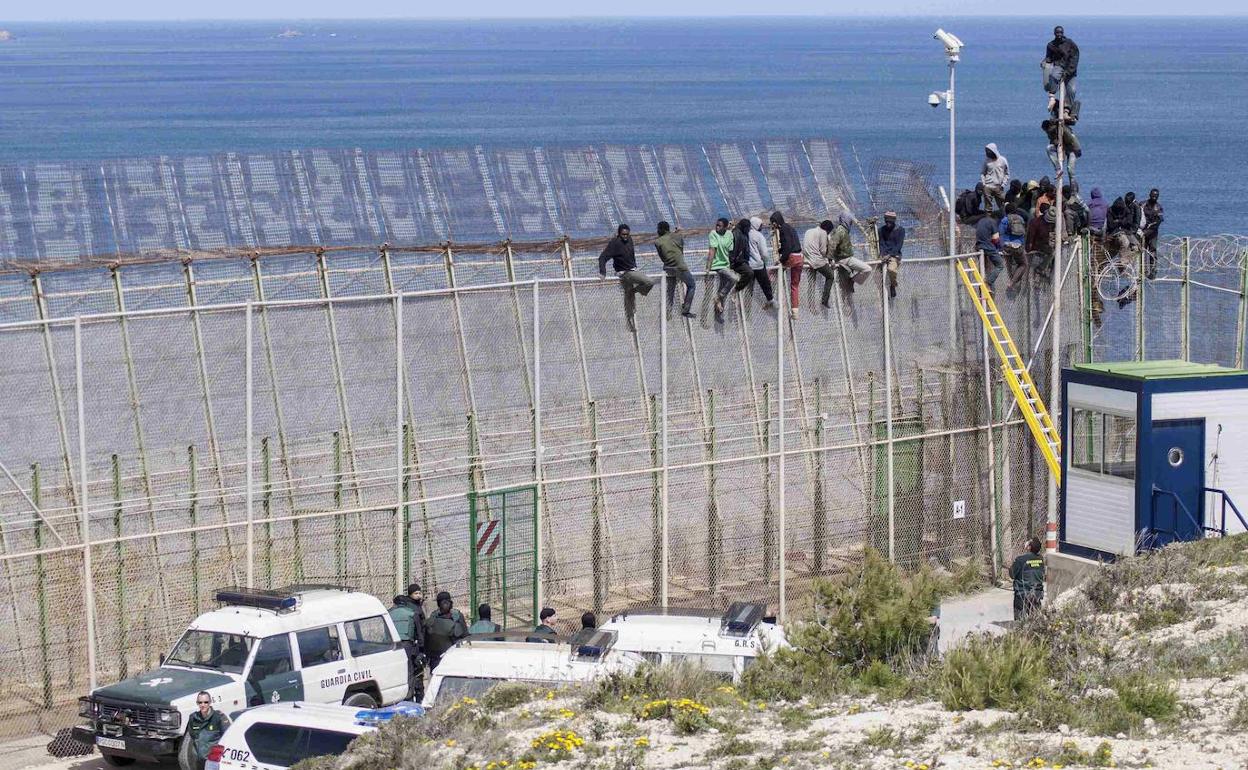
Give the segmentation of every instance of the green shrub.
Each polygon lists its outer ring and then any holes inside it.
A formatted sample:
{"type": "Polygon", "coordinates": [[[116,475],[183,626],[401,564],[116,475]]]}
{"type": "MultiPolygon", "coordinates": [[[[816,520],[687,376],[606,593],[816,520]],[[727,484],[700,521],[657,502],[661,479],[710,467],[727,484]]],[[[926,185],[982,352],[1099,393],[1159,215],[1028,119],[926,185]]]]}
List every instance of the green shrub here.
{"type": "Polygon", "coordinates": [[[756,742],[743,739],[736,735],[730,735],[707,752],[708,758],[750,755],[755,753],[761,745],[756,742]]]}
{"type": "Polygon", "coordinates": [[[1232,712],[1228,726],[1233,730],[1240,732],[1248,730],[1248,696],[1244,696],[1240,700],[1232,712]]]}
{"type": "Polygon", "coordinates": [[[1171,721],[1178,715],[1179,703],[1177,691],[1172,682],[1157,679],[1142,673],[1136,673],[1118,679],[1113,687],[1124,707],[1128,712],[1143,718],[1152,718],[1158,722],[1171,721]]]}
{"type": "Polygon", "coordinates": [[[528,685],[517,683],[501,683],[488,690],[481,698],[481,704],[492,710],[505,710],[527,702],[533,697],[533,689],[528,685]]]}
{"type": "Polygon", "coordinates": [[[1043,647],[1026,636],[1009,635],[1001,637],[980,636],[972,638],[947,654],[939,671],[937,688],[941,701],[946,708],[957,710],[974,710],[986,708],[1018,709],[1028,703],[1041,689],[1045,676],[1043,647]]]}
{"type": "Polygon", "coordinates": [[[1136,630],[1145,632],[1177,624],[1189,618],[1192,613],[1192,607],[1187,598],[1179,594],[1167,591],[1160,598],[1145,605],[1137,614],[1133,621],[1133,625],[1136,630]]]}

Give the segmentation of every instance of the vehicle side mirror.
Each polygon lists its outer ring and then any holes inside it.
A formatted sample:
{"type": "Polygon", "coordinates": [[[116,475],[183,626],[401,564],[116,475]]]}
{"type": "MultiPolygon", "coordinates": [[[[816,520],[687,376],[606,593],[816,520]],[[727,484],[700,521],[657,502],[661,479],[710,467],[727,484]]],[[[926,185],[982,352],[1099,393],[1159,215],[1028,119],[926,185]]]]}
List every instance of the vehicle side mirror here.
{"type": "Polygon", "coordinates": [[[163,666],[166,660],[166,657],[164,653],[160,653],[162,654],[159,654],[159,666],[163,666]]]}

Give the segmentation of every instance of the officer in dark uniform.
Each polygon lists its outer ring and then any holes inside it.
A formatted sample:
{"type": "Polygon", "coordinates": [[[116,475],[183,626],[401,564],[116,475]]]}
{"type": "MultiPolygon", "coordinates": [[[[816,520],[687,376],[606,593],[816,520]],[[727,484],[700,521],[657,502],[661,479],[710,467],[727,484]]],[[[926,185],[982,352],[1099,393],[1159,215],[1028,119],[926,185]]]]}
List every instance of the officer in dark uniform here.
{"type": "Polygon", "coordinates": [[[453,607],[453,603],[449,592],[443,591],[436,594],[437,611],[425,619],[425,646],[429,669],[432,673],[440,661],[443,654],[459,641],[468,635],[468,626],[462,613],[453,607]]]}
{"type": "Polygon", "coordinates": [[[400,636],[401,643],[408,655],[409,663],[409,699],[418,702],[423,699],[424,689],[425,635],[425,618],[422,605],[423,595],[421,587],[415,583],[408,585],[406,595],[394,596],[394,605],[389,611],[400,636]]]}
{"type": "Polygon", "coordinates": [[[544,607],[539,614],[540,623],[535,628],[533,633],[526,638],[526,642],[545,643],[555,643],[557,636],[557,631],[549,624],[554,622],[555,610],[549,607],[544,607]]]}
{"type": "Polygon", "coordinates": [[[1014,590],[1014,617],[1016,621],[1024,619],[1042,606],[1044,595],[1045,569],[1044,559],[1040,554],[1042,546],[1039,539],[1033,537],[1027,544],[1027,552],[1018,556],[1013,563],[1009,571],[1014,590]]]}

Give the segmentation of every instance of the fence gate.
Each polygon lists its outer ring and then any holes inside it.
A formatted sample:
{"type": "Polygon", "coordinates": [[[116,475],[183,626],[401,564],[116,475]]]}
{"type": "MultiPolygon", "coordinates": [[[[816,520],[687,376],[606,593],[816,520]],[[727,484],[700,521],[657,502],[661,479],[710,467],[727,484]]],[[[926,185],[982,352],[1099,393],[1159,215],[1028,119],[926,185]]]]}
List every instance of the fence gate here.
{"type": "Polygon", "coordinates": [[[537,491],[534,485],[484,493],[469,493],[469,524],[470,580],[469,584],[470,612],[474,615],[479,604],[486,603],[492,607],[492,619],[506,629],[532,627],[537,623],[537,491]]]}

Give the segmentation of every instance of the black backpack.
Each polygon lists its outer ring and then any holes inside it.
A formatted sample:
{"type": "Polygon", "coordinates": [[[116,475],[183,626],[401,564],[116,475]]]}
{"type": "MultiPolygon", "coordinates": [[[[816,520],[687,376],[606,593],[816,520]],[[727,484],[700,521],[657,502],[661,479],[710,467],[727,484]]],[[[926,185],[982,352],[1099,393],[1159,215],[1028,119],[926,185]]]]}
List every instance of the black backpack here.
{"type": "Polygon", "coordinates": [[[1026,235],[1026,223],[1022,216],[1016,213],[1008,214],[1009,230],[1009,234],[1014,237],[1022,237],[1026,235]]]}

